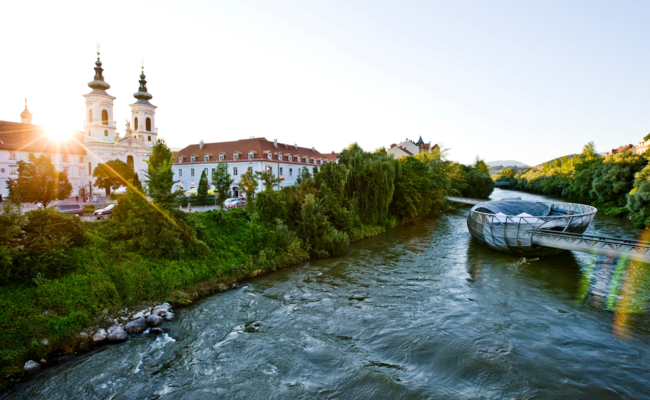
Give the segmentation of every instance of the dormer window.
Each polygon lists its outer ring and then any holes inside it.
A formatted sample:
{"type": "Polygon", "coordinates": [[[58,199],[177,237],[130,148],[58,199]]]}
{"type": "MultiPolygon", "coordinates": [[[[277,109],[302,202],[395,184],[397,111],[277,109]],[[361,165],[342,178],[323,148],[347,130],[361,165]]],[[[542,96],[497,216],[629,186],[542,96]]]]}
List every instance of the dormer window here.
{"type": "Polygon", "coordinates": [[[233,154],[233,159],[236,160],[238,160],[239,155],[236,153],[233,154]]]}
{"type": "Polygon", "coordinates": [[[267,157],[269,160],[272,159],[272,153],[268,152],[270,153],[267,153],[267,157]]]}
{"type": "Polygon", "coordinates": [[[225,156],[223,155],[225,154],[221,153],[219,155],[219,160],[222,161],[223,161],[225,156]]]}
{"type": "Polygon", "coordinates": [[[297,158],[297,162],[301,162],[301,158],[299,155],[297,158]]]}
{"type": "Polygon", "coordinates": [[[278,153],[278,160],[282,160],[282,154],[280,153],[278,153]]]}
{"type": "Polygon", "coordinates": [[[179,158],[179,163],[182,163],[183,162],[183,158],[181,155],[179,158]]]}
{"type": "Polygon", "coordinates": [[[209,155],[205,155],[204,157],[204,161],[207,161],[205,162],[209,161],[210,157],[209,155]]]}
{"type": "Polygon", "coordinates": [[[248,153],[248,158],[252,160],[254,158],[254,154],[252,151],[248,153]]]}
{"type": "Polygon", "coordinates": [[[308,165],[309,161],[309,157],[308,156],[305,160],[305,161],[308,165]]]}
{"type": "Polygon", "coordinates": [[[196,157],[193,155],[191,157],[191,162],[195,162],[196,157]]]}
{"type": "Polygon", "coordinates": [[[288,157],[288,161],[292,161],[292,157],[290,154],[288,157]]]}

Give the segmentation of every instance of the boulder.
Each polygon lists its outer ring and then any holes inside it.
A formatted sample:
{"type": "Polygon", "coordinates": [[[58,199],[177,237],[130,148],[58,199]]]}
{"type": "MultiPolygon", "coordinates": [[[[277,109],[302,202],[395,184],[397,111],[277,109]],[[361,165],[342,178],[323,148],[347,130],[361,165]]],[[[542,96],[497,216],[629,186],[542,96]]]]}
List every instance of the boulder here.
{"type": "Polygon", "coordinates": [[[134,320],[139,319],[143,317],[144,317],[144,315],[145,311],[139,311],[139,312],[133,315],[132,318],[134,320]]]}
{"type": "Polygon", "coordinates": [[[161,306],[156,306],[151,313],[153,315],[164,316],[166,312],[169,312],[171,308],[169,305],[159,305],[161,306]]]}
{"type": "Polygon", "coordinates": [[[96,344],[97,343],[104,341],[107,338],[108,334],[106,330],[102,328],[103,329],[99,329],[93,336],[93,340],[96,344]]]}
{"type": "Polygon", "coordinates": [[[128,339],[128,335],[126,331],[120,327],[119,326],[113,330],[107,337],[108,340],[112,342],[120,342],[125,341],[128,339]]]}
{"type": "Polygon", "coordinates": [[[49,339],[45,339],[40,343],[44,346],[48,346],[49,344],[49,339]]]}
{"type": "Polygon", "coordinates": [[[167,333],[170,331],[169,328],[165,327],[160,327],[162,328],[152,328],[150,331],[151,334],[155,334],[159,335],[160,334],[167,333]]]}
{"type": "Polygon", "coordinates": [[[175,317],[175,316],[173,312],[166,312],[164,316],[165,320],[170,321],[174,319],[175,317]]]}
{"type": "Polygon", "coordinates": [[[126,324],[125,329],[129,334],[137,334],[141,333],[148,327],[147,322],[147,320],[143,317],[138,319],[137,319],[126,324]]]}
{"type": "Polygon", "coordinates": [[[33,374],[39,371],[41,367],[38,363],[32,360],[30,360],[26,362],[24,366],[24,370],[29,374],[33,374]]]}
{"type": "Polygon", "coordinates": [[[149,315],[151,316],[147,317],[146,321],[149,326],[157,326],[163,323],[163,318],[157,315],[149,315]]]}
{"type": "Polygon", "coordinates": [[[119,328],[119,325],[115,324],[111,326],[107,329],[107,333],[110,334],[116,329],[119,328]]]}

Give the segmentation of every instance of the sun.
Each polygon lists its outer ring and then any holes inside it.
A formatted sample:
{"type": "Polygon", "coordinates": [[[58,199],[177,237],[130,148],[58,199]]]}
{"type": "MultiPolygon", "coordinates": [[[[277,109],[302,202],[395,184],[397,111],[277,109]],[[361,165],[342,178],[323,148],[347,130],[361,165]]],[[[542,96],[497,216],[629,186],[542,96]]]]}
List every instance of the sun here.
{"type": "Polygon", "coordinates": [[[65,140],[71,136],[72,132],[69,127],[66,127],[62,124],[54,124],[52,125],[47,125],[45,131],[48,136],[57,141],[65,140]]]}

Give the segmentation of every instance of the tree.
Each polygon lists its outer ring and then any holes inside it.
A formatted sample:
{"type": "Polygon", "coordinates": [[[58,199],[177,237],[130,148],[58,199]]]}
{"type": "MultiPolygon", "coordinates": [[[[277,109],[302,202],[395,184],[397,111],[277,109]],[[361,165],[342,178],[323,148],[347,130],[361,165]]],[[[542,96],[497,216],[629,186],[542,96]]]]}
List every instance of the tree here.
{"type": "Polygon", "coordinates": [[[17,195],[21,202],[30,203],[41,203],[45,209],[52,202],[56,200],[63,200],[67,198],[71,195],[73,189],[65,173],[56,171],[49,157],[42,155],[37,157],[30,153],[28,162],[21,160],[17,162],[18,166],[18,177],[16,180],[10,179],[7,185],[10,190],[10,195],[17,195]]]}
{"type": "Polygon", "coordinates": [[[172,186],[178,182],[173,180],[172,164],[173,160],[171,153],[164,140],[159,139],[153,147],[152,154],[147,162],[148,168],[145,174],[147,181],[147,192],[155,204],[167,209],[175,208],[176,199],[177,195],[172,192],[172,186]]]}
{"type": "Polygon", "coordinates": [[[258,186],[258,181],[254,172],[249,168],[245,173],[240,176],[240,180],[238,184],[241,189],[246,193],[247,200],[250,201],[253,199],[256,190],[258,186]]]}
{"type": "Polygon", "coordinates": [[[198,204],[200,204],[204,205],[206,202],[207,197],[208,193],[208,181],[207,176],[205,168],[202,172],[197,191],[197,196],[198,204]]]}
{"type": "Polygon", "coordinates": [[[269,191],[273,189],[274,186],[279,185],[280,181],[279,177],[278,177],[268,172],[255,171],[255,175],[258,180],[262,181],[265,187],[265,191],[269,191]]]}
{"type": "Polygon", "coordinates": [[[507,168],[503,170],[502,169],[501,176],[499,179],[501,181],[507,181],[515,177],[516,171],[512,168],[507,168]]]}
{"type": "Polygon", "coordinates": [[[132,182],[133,187],[140,191],[142,191],[142,184],[137,173],[134,173],[133,177],[132,182]]]}
{"type": "MultiPolygon", "coordinates": [[[[227,167],[225,163],[219,163],[212,176],[213,183],[217,192],[217,202],[223,211],[223,209],[225,200],[228,198],[230,188],[234,181],[231,177],[227,170],[227,167]]],[[[250,171],[246,172],[250,174],[250,171]]]]}
{"type": "Polygon", "coordinates": [[[110,194],[111,189],[115,190],[122,186],[127,186],[129,180],[133,179],[134,172],[133,168],[124,162],[116,159],[108,161],[105,163],[99,163],[93,172],[93,175],[96,179],[94,185],[96,187],[105,189],[107,197],[110,194]]]}
{"type": "Polygon", "coordinates": [[[489,175],[490,173],[489,167],[487,165],[484,160],[481,160],[477,154],[475,161],[474,167],[478,172],[489,175]]]}

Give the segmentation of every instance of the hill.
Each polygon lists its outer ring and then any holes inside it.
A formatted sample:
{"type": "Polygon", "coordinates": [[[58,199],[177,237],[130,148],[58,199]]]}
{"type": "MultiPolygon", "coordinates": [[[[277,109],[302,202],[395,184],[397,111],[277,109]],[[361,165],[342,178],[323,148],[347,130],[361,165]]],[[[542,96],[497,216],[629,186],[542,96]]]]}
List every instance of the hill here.
{"type": "Polygon", "coordinates": [[[514,160],[499,160],[495,161],[491,161],[486,163],[487,165],[492,167],[495,166],[516,166],[518,167],[529,166],[529,164],[524,163],[514,160]]]}

